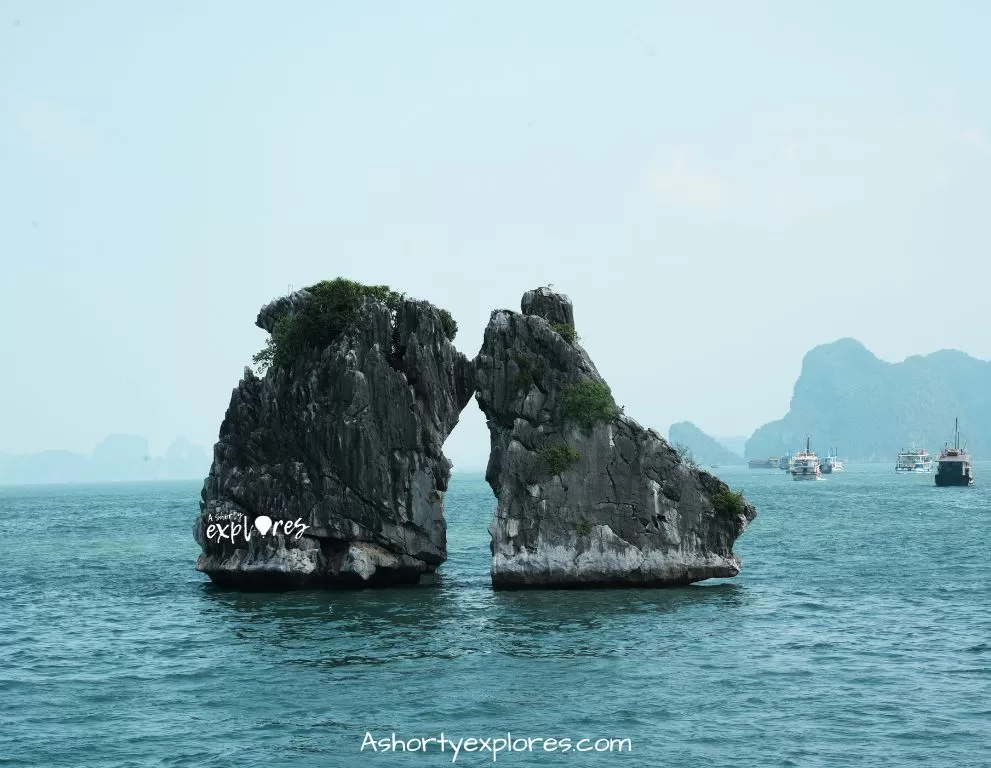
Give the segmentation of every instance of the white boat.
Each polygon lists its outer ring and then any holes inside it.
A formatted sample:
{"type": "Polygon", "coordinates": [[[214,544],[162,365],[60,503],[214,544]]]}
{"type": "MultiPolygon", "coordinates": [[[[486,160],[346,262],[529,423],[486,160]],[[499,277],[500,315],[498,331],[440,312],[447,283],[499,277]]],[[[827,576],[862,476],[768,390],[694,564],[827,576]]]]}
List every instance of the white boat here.
{"type": "Polygon", "coordinates": [[[794,480],[817,480],[821,478],[821,468],[819,459],[815,452],[812,452],[810,448],[810,438],[807,438],[807,445],[805,451],[800,452],[793,457],[793,461],[791,473],[794,480]]]}
{"type": "Polygon", "coordinates": [[[832,449],[825,459],[822,465],[821,470],[823,474],[829,474],[843,471],[844,467],[842,462],[836,454],[835,449],[832,449]]]}
{"type": "Polygon", "coordinates": [[[904,449],[898,453],[895,468],[896,472],[927,473],[932,473],[934,463],[931,457],[925,449],[913,447],[909,449],[904,449]]]}

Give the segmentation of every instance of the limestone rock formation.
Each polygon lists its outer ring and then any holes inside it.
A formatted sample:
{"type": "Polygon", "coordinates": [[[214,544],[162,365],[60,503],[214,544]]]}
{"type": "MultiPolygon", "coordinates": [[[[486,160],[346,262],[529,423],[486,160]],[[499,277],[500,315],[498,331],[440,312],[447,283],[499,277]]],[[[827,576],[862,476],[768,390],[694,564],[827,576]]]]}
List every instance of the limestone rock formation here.
{"type": "Polygon", "coordinates": [[[676,451],[655,431],[645,429],[615,406],[609,389],[575,336],[573,307],[567,297],[544,288],[525,293],[520,314],[502,309],[492,313],[475,366],[478,385],[477,399],[488,420],[492,447],[486,477],[497,498],[497,512],[491,524],[492,582],[495,588],[610,586],[665,586],[738,575],[741,563],[732,550],[733,543],[755,516],[756,509],[717,478],[681,461],[676,451]]]}
{"type": "MultiPolygon", "coordinates": [[[[430,304],[391,294],[388,299],[362,293],[329,343],[297,344],[292,359],[276,359],[262,378],[246,367],[221,427],[194,532],[202,550],[196,567],[220,585],[244,589],[373,586],[416,582],[446,560],[446,528],[442,504],[452,465],[440,450],[474,391],[473,366],[451,343],[450,317],[430,304]]],[[[313,289],[334,285],[325,282],[270,303],[259,314],[256,324],[276,335],[284,318],[306,317],[321,333],[343,316],[325,309],[305,315],[317,299],[313,289]]]]}
{"type": "Polygon", "coordinates": [[[804,448],[807,435],[812,437],[812,448],[834,446],[850,461],[894,462],[897,452],[911,445],[929,448],[930,453],[954,439],[953,424],[958,417],[970,453],[980,459],[991,456],[991,400],[986,396],[991,387],[991,361],[976,359],[958,350],[946,349],[892,363],[879,359],[858,340],[847,338],[817,346],[805,355],[786,416],[759,427],[746,443],[746,458],[790,455],[804,448]]]}
{"type": "Polygon", "coordinates": [[[677,448],[682,447],[687,450],[694,461],[704,465],[745,465],[742,455],[736,454],[722,444],[718,440],[704,432],[691,422],[685,421],[672,424],[668,429],[668,441],[677,448]]]}

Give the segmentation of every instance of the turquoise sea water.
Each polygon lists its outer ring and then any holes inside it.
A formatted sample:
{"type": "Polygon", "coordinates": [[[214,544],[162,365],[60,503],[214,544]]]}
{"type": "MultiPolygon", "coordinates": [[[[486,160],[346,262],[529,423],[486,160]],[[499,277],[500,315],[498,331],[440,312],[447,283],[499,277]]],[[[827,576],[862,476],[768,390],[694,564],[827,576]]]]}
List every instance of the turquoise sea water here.
{"type": "MultiPolygon", "coordinates": [[[[770,470],[721,469],[716,472],[755,501],[760,515],[736,545],[745,567],[739,578],[678,589],[495,593],[489,588],[487,527],[495,502],[481,475],[455,474],[447,499],[450,556],[436,585],[400,590],[331,593],[242,594],[220,592],[192,568],[198,549],[190,533],[198,502],[199,483],[0,488],[0,766],[103,768],[114,766],[264,767],[450,766],[451,747],[401,755],[361,749],[364,738],[486,738],[630,739],[631,753],[519,751],[498,753],[497,766],[991,766],[991,464],[978,463],[974,488],[935,489],[931,476],[896,476],[889,465],[853,466],[818,483],[799,483],[770,470]]],[[[458,754],[456,765],[492,764],[492,751],[458,754]]]]}

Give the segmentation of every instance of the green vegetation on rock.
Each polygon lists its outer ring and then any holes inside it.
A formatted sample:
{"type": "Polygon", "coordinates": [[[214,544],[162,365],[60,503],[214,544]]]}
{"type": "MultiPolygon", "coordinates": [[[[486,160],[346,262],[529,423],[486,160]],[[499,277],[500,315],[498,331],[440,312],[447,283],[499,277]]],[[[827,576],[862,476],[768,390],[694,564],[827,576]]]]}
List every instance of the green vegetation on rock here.
{"type": "Polygon", "coordinates": [[[552,329],[564,338],[569,343],[574,344],[578,339],[575,327],[572,325],[564,323],[553,323],[551,325],[552,329]]]}
{"type": "MultiPolygon", "coordinates": [[[[254,355],[253,360],[263,370],[273,365],[277,367],[289,366],[309,349],[322,349],[334,341],[355,322],[359,309],[366,297],[382,302],[394,312],[406,298],[405,294],[394,291],[385,285],[366,285],[342,278],[312,284],[305,289],[310,295],[310,300],[306,301],[298,311],[283,316],[276,322],[264,348],[254,355]]],[[[439,310],[445,334],[452,341],[457,331],[457,324],[447,310],[439,310]]]]}
{"type": "Polygon", "coordinates": [[[458,331],[458,325],[449,311],[445,309],[440,309],[439,312],[446,337],[451,341],[453,341],[458,331]]]}
{"type": "Polygon", "coordinates": [[[547,361],[538,355],[529,353],[523,353],[515,358],[515,362],[519,370],[513,377],[512,382],[516,391],[521,392],[529,391],[530,387],[538,384],[546,372],[547,368],[547,361]]]}
{"type": "Polygon", "coordinates": [[[546,446],[538,452],[538,467],[544,474],[555,475],[559,474],[581,459],[581,454],[575,449],[565,444],[557,443],[546,446]]]}
{"type": "Polygon", "coordinates": [[[560,410],[563,420],[575,422],[585,429],[590,429],[597,423],[611,421],[618,417],[621,410],[615,403],[608,384],[592,379],[584,379],[564,387],[560,395],[560,410]]]}
{"type": "Polygon", "coordinates": [[[713,504],[716,511],[720,515],[726,517],[735,517],[744,514],[746,507],[746,503],[742,493],[724,489],[717,492],[713,497],[713,504]]]}
{"type": "Polygon", "coordinates": [[[589,521],[582,519],[576,524],[575,529],[579,536],[587,536],[591,534],[593,527],[589,521]]]}

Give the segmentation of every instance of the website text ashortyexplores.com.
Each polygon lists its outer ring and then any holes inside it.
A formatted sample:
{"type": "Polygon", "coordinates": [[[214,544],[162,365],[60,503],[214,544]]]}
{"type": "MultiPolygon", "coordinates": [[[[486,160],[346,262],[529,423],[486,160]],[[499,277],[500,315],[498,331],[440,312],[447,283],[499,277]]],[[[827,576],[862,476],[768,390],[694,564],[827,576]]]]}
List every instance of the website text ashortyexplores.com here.
{"type": "Polygon", "coordinates": [[[485,738],[481,737],[451,738],[442,733],[435,737],[425,737],[401,738],[394,732],[387,737],[376,738],[372,733],[366,731],[361,746],[361,752],[387,753],[406,752],[437,752],[451,754],[453,764],[461,753],[490,753],[493,762],[497,761],[499,755],[524,752],[529,753],[613,753],[632,753],[632,741],[628,738],[513,737],[508,731],[504,736],[485,738]]]}

